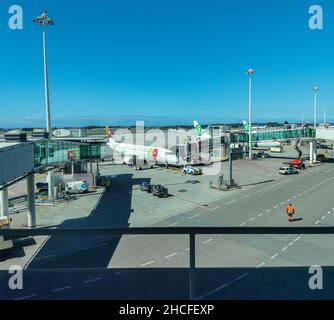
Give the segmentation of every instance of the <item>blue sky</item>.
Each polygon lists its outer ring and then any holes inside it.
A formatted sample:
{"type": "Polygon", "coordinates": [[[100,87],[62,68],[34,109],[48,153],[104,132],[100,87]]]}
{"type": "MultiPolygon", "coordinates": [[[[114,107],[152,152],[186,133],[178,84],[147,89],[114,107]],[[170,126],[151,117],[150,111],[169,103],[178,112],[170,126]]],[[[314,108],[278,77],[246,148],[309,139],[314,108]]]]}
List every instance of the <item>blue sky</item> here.
{"type": "Polygon", "coordinates": [[[307,120],[312,120],[312,85],[320,85],[319,106],[319,118],[322,118],[322,108],[327,107],[329,120],[334,121],[334,1],[274,0],[99,0],[92,1],[66,0],[1,0],[0,5],[0,127],[11,126],[32,127],[44,124],[44,98],[41,29],[30,21],[46,7],[57,24],[48,29],[49,68],[53,125],[134,124],[134,120],[149,119],[150,124],[166,122],[186,123],[196,118],[204,122],[241,122],[248,115],[247,78],[245,71],[250,67],[255,68],[257,73],[254,79],[254,121],[279,120],[300,121],[302,109],[307,120]],[[8,28],[8,7],[19,3],[24,9],[24,30],[14,32],[8,28]],[[324,31],[313,31],[308,28],[308,9],[313,4],[323,5],[324,13],[324,31]]]}

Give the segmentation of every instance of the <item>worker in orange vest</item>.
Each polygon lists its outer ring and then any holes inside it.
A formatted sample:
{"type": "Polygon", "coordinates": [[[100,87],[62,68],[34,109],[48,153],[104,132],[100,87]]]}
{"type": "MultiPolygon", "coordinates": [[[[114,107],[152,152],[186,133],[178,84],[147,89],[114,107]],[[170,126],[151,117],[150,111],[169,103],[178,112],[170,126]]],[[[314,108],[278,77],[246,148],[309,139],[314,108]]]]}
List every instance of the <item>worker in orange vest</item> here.
{"type": "Polygon", "coordinates": [[[293,216],[295,213],[295,207],[290,203],[287,208],[288,219],[290,223],[291,222],[293,221],[293,216]]]}

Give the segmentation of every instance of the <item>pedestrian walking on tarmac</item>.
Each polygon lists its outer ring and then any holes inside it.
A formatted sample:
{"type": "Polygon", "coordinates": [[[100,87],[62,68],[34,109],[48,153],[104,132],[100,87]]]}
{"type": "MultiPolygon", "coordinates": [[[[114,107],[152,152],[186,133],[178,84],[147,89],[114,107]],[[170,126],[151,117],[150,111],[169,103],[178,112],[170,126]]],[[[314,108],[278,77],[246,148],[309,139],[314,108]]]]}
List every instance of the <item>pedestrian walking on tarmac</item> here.
{"type": "Polygon", "coordinates": [[[293,221],[293,216],[295,213],[295,207],[290,203],[287,208],[288,220],[289,222],[293,222],[294,220],[293,221]]]}

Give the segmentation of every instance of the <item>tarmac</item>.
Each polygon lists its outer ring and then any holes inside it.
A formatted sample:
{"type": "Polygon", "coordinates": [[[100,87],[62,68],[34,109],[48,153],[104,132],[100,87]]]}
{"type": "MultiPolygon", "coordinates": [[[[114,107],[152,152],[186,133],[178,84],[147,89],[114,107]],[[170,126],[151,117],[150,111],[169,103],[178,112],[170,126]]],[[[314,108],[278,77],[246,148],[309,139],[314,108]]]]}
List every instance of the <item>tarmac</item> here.
{"type": "MultiPolygon", "coordinates": [[[[69,227],[148,227],[219,226],[330,226],[334,224],[334,203],[331,199],[334,185],[334,168],[331,162],[309,167],[298,175],[282,176],[277,173],[281,163],[296,156],[293,149],[285,153],[268,159],[234,161],[234,177],[242,189],[228,192],[210,189],[210,182],[216,182],[219,175],[188,176],[172,169],[160,168],[138,171],[126,166],[106,163],[101,166],[101,174],[114,178],[111,192],[100,190],[72,202],[38,208],[38,226],[69,227]],[[140,191],[140,184],[145,181],[154,184],[161,184],[169,188],[170,198],[160,199],[140,191]],[[297,208],[296,221],[290,224],[287,219],[286,207],[291,201],[297,208]]],[[[21,239],[12,254],[0,263],[0,269],[5,270],[13,264],[22,266],[28,279],[24,292],[11,292],[5,289],[7,276],[5,271],[1,273],[4,297],[33,299],[44,298],[51,299],[66,298],[147,299],[154,297],[161,299],[185,299],[188,293],[187,272],[189,265],[189,242],[187,236],[134,236],[112,237],[61,237],[21,239]],[[43,277],[49,277],[47,281],[42,281],[43,277]],[[36,276],[39,283],[36,287],[36,276]]],[[[326,291],[315,293],[308,288],[308,268],[313,265],[319,265],[325,268],[328,280],[332,278],[333,255],[334,245],[330,236],[280,235],[219,235],[207,236],[196,236],[197,295],[199,299],[274,299],[289,294],[289,298],[334,298],[334,293],[329,286],[326,291]]],[[[24,227],[26,223],[24,212],[12,217],[14,227],[24,227]]],[[[228,163],[222,163],[222,172],[227,176],[228,163]]]]}

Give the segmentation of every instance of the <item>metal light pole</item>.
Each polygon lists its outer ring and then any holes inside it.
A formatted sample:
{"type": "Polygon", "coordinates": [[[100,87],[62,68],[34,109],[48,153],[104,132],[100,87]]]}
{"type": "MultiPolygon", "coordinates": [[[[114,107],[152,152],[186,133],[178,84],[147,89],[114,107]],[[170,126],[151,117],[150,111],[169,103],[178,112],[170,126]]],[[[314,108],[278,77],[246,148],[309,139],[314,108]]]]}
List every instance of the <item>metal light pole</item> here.
{"type": "Polygon", "coordinates": [[[249,77],[249,158],[251,161],[252,157],[252,78],[255,73],[256,72],[252,69],[248,69],[247,73],[249,77]]]}
{"type": "Polygon", "coordinates": [[[318,128],[317,127],[317,95],[320,89],[320,88],[316,86],[313,88],[314,92],[314,129],[318,128]]]}
{"type": "MultiPolygon", "coordinates": [[[[46,27],[54,25],[54,21],[48,15],[46,10],[44,10],[41,16],[36,17],[33,21],[35,23],[42,26],[43,30],[43,45],[44,67],[44,71],[45,93],[45,97],[46,119],[46,128],[48,135],[48,142],[51,142],[51,124],[50,103],[49,92],[48,69],[47,57],[46,36],[46,27]]],[[[49,192],[49,198],[54,199],[53,176],[53,170],[48,172],[49,192]]],[[[48,159],[48,145],[45,149],[47,150],[46,155],[48,159]]]]}

